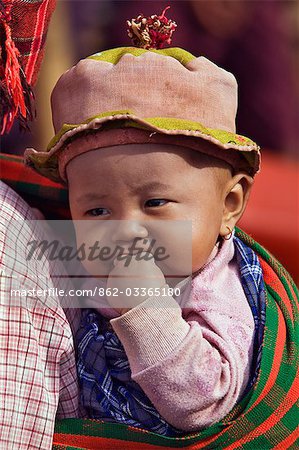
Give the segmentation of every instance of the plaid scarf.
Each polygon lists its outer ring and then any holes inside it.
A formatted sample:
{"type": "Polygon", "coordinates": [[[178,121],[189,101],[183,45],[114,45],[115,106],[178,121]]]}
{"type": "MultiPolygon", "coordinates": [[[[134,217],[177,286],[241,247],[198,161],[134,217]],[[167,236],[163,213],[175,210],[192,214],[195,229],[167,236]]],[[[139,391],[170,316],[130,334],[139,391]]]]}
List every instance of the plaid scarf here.
{"type": "MultiPolygon", "coordinates": [[[[76,343],[78,350],[77,363],[81,397],[81,401],[90,418],[125,424],[145,429],[166,436],[177,436],[183,433],[169,425],[160,415],[138,384],[131,379],[131,373],[128,360],[123,347],[120,341],[107,320],[94,310],[88,309],[83,311],[81,325],[76,335],[76,343]]],[[[234,238],[238,262],[240,267],[242,284],[253,313],[255,325],[255,339],[253,369],[253,373],[247,387],[246,391],[250,388],[256,379],[259,370],[262,342],[265,320],[265,303],[264,286],[261,267],[256,254],[238,238],[234,238]]]]}
{"type": "Polygon", "coordinates": [[[109,325],[107,320],[94,310],[87,309],[83,311],[81,325],[76,336],[78,349],[77,364],[81,401],[89,417],[95,419],[103,419],[108,422],[121,423],[146,429],[162,435],[174,436],[178,433],[163,419],[137,383],[132,380],[129,363],[123,347],[118,337],[109,325]]]}
{"type": "Polygon", "coordinates": [[[234,243],[236,251],[236,255],[240,271],[241,280],[242,286],[251,309],[254,320],[255,327],[255,331],[252,366],[256,370],[253,370],[252,376],[245,390],[244,396],[256,381],[258,375],[261,362],[262,349],[265,321],[266,304],[265,289],[262,270],[257,254],[240,239],[234,235],[234,243]]]}

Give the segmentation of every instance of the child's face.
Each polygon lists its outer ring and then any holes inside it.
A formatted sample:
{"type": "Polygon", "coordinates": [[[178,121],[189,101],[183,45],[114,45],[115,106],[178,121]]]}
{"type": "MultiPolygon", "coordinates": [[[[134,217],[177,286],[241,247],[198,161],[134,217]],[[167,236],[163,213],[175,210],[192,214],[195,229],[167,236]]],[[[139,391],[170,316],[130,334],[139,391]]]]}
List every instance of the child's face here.
{"type": "MultiPolygon", "coordinates": [[[[192,272],[198,271],[205,264],[218,238],[223,220],[226,185],[231,178],[230,170],[224,165],[217,167],[207,164],[206,157],[201,157],[205,162],[201,163],[200,154],[196,165],[192,161],[193,150],[168,145],[148,144],[131,144],[93,150],[83,154],[71,160],[67,167],[70,207],[73,220],[91,220],[95,221],[124,220],[130,221],[124,235],[117,237],[125,244],[143,236],[144,229],[135,225],[156,221],[178,221],[187,220],[192,222],[192,272]]],[[[170,246],[174,246],[183,236],[167,236],[170,246]]],[[[178,253],[177,261],[181,258],[178,253]]]]}

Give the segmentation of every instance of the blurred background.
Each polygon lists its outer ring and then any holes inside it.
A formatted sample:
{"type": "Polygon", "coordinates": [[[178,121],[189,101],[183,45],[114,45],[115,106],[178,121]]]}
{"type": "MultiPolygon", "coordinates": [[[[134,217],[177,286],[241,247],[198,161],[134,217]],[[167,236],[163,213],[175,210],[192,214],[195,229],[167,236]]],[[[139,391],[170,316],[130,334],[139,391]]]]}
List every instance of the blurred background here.
{"type": "Polygon", "coordinates": [[[239,106],[237,118],[237,132],[253,139],[262,147],[262,171],[257,177],[248,208],[239,225],[273,253],[285,266],[299,284],[299,74],[299,6],[297,1],[288,0],[280,1],[213,0],[155,1],[72,0],[68,1],[58,1],[49,30],[46,45],[46,51],[38,82],[35,88],[36,98],[37,120],[31,127],[31,132],[21,133],[16,123],[10,136],[1,137],[1,150],[7,153],[22,154],[27,146],[44,149],[53,135],[49,98],[51,91],[60,75],[81,58],[108,48],[131,45],[126,32],[126,20],[143,13],[145,15],[160,14],[167,5],[172,6],[166,15],[176,21],[178,26],[171,45],[184,48],[197,56],[203,55],[235,75],[239,85],[239,106]]]}

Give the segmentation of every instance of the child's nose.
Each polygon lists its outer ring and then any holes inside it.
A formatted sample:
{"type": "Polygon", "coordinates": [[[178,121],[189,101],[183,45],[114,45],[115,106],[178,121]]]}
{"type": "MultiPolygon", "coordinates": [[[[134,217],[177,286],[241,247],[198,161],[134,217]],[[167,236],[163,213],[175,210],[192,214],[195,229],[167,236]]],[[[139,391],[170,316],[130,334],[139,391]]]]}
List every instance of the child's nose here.
{"type": "Polygon", "coordinates": [[[115,226],[114,224],[113,229],[111,236],[113,242],[122,241],[130,242],[137,238],[144,238],[148,237],[148,231],[145,225],[138,221],[134,220],[120,220],[115,222],[115,226]]]}

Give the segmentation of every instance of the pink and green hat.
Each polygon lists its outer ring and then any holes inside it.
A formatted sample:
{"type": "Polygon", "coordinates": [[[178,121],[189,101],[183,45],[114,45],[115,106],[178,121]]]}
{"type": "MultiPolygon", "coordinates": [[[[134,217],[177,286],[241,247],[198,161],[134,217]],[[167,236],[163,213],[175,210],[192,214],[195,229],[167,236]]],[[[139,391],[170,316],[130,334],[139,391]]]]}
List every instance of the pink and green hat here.
{"type": "Polygon", "coordinates": [[[237,83],[233,75],[219,67],[204,57],[196,57],[181,48],[154,49],[150,48],[120,47],[97,53],[81,61],[62,75],[55,86],[51,97],[52,115],[55,135],[44,152],[31,149],[25,150],[25,162],[41,174],[53,180],[66,182],[65,168],[69,161],[81,153],[103,147],[133,143],[165,143],[185,146],[211,155],[228,162],[237,170],[244,170],[252,176],[260,169],[260,154],[258,145],[248,138],[235,133],[235,121],[237,106],[237,83]]]}

